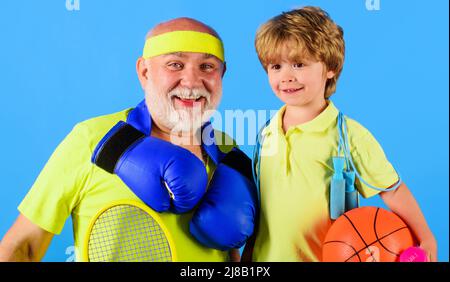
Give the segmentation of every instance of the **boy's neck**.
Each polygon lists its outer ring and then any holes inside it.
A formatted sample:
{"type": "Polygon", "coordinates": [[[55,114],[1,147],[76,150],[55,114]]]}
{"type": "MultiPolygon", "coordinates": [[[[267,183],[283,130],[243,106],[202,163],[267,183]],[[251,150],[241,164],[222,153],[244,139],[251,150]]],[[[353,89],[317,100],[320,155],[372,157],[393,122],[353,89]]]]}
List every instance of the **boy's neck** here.
{"type": "Polygon", "coordinates": [[[303,106],[295,106],[287,105],[283,114],[282,121],[282,127],[285,134],[291,126],[295,126],[311,121],[319,115],[327,108],[328,104],[327,100],[322,100],[318,103],[314,104],[310,104],[303,106]]]}

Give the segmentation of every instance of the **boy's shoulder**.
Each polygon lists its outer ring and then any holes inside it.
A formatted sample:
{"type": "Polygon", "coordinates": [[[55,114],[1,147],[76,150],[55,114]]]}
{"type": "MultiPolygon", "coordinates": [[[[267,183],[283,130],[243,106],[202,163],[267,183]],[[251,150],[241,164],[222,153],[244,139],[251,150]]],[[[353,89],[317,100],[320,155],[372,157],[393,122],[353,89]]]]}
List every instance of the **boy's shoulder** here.
{"type": "Polygon", "coordinates": [[[373,138],[372,134],[366,127],[356,120],[345,115],[345,119],[347,124],[347,129],[349,137],[353,142],[367,140],[367,138],[373,138]]]}

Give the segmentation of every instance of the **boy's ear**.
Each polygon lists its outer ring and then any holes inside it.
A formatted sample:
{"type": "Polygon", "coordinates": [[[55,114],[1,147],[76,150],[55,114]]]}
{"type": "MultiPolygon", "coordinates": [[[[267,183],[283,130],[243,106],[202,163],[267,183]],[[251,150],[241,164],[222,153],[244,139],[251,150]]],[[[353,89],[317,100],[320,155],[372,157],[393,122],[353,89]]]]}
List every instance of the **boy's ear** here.
{"type": "Polygon", "coordinates": [[[326,75],[327,79],[330,79],[334,77],[335,76],[335,72],[333,71],[327,71],[326,75]]]}

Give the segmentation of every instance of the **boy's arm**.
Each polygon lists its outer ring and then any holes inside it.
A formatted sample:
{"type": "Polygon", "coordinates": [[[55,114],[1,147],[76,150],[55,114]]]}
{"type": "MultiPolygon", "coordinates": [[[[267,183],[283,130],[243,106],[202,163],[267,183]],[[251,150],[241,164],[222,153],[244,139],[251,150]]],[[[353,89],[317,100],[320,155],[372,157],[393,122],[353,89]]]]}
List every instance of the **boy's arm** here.
{"type": "Polygon", "coordinates": [[[421,248],[423,248],[427,253],[429,261],[433,262],[437,261],[437,243],[421,211],[419,206],[411,192],[403,182],[397,189],[391,191],[381,192],[380,196],[389,209],[396,214],[401,217],[410,228],[418,240],[421,248]]]}

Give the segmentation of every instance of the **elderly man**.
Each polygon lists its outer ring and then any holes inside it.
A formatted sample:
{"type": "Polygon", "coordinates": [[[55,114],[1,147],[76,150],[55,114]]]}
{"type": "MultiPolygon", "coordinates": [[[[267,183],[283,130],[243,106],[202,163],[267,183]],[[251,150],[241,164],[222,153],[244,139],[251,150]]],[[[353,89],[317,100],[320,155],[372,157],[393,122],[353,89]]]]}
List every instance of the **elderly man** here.
{"type": "Polygon", "coordinates": [[[249,176],[250,160],[234,146],[225,146],[228,136],[213,129],[208,120],[212,111],[218,106],[222,93],[222,78],[225,72],[223,45],[217,33],[205,24],[189,18],[179,18],[157,25],[148,33],[142,57],[137,60],[137,74],[145,94],[145,100],[134,108],[78,123],[54,152],[27,195],[19,206],[20,215],[0,244],[0,260],[19,261],[38,261],[42,259],[54,235],[60,233],[68,216],[72,216],[76,255],[77,260],[98,261],[216,261],[239,260],[238,248],[242,246],[253,231],[256,213],[256,190],[249,176]],[[159,232],[163,239],[156,239],[154,232],[159,232]]]}

